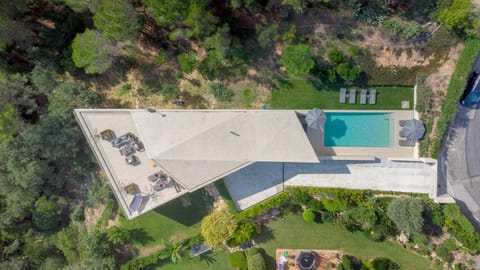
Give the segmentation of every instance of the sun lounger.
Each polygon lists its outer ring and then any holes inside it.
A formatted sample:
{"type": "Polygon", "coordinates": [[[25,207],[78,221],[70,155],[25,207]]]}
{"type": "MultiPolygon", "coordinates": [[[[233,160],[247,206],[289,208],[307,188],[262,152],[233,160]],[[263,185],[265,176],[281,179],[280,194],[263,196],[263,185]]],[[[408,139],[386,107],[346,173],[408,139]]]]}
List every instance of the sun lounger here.
{"type": "Polygon", "coordinates": [[[351,104],[355,104],[356,100],[356,89],[352,89],[354,88],[350,89],[349,98],[349,103],[351,104]]]}
{"type": "Polygon", "coordinates": [[[367,90],[365,89],[361,89],[360,100],[360,104],[366,104],[367,102],[367,90]]]}
{"type": "Polygon", "coordinates": [[[399,136],[402,137],[406,137],[403,130],[402,129],[399,133],[399,136]]]}
{"type": "Polygon", "coordinates": [[[402,127],[405,125],[408,120],[399,120],[399,126],[402,127]]]}
{"type": "Polygon", "coordinates": [[[399,140],[399,146],[403,146],[410,147],[415,146],[415,142],[408,140],[399,140]]]}
{"type": "Polygon", "coordinates": [[[345,88],[341,88],[340,91],[339,99],[339,103],[346,103],[346,90],[345,88]]]}
{"type": "Polygon", "coordinates": [[[369,104],[374,105],[372,104],[376,104],[376,91],[375,89],[371,89],[369,95],[368,94],[369,100],[369,104]]]}

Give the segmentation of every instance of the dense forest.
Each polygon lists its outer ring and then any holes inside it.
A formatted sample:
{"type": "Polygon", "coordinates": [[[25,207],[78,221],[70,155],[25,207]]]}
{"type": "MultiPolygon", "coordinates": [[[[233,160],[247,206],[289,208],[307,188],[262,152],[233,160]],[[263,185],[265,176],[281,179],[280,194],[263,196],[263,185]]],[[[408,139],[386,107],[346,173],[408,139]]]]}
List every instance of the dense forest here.
{"type": "MultiPolygon", "coordinates": [[[[209,96],[185,89],[203,87],[219,103],[231,101],[235,92],[227,86],[248,77],[258,84],[270,86],[287,74],[293,76],[305,76],[319,83],[385,83],[391,75],[367,68],[372,65],[368,50],[352,45],[349,50],[331,49],[315,46],[319,39],[328,42],[331,36],[317,35],[308,30],[310,25],[333,14],[350,19],[326,24],[338,24],[332,36],[341,40],[360,40],[363,32],[357,31],[358,26],[381,27],[388,35],[388,42],[398,43],[429,37],[428,22],[442,23],[442,40],[436,40],[438,47],[426,46],[423,50],[443,50],[458,41],[478,34],[479,17],[469,0],[439,0],[409,1],[385,0],[192,0],[179,1],[162,0],[9,0],[0,3],[0,227],[0,269],[60,269],[68,265],[75,269],[113,269],[118,267],[117,252],[123,242],[114,237],[120,232],[84,227],[84,208],[104,203],[109,199],[109,190],[71,112],[74,108],[109,107],[171,106],[171,102],[180,98],[185,100],[187,108],[205,108],[213,106],[209,96]],[[276,52],[279,46],[283,47],[281,58],[276,52]],[[157,97],[161,103],[153,102],[157,97]],[[112,94],[113,87],[118,95],[112,94]]],[[[247,108],[252,102],[251,91],[242,91],[247,108]]],[[[411,85],[411,80],[398,79],[394,84],[411,85]]],[[[410,71],[399,69],[396,74],[410,71]]]]}

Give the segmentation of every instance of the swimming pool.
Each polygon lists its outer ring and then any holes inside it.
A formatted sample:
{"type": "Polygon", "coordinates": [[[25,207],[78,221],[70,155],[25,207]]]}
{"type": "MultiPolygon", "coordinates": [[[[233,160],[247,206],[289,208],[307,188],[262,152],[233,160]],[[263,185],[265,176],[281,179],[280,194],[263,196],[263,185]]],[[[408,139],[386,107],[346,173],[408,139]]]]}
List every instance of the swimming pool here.
{"type": "Polygon", "coordinates": [[[392,117],[391,113],[373,113],[351,112],[326,112],[327,118],[324,130],[324,146],[330,147],[334,146],[341,147],[390,147],[392,144],[391,134],[392,126],[392,117]]]}

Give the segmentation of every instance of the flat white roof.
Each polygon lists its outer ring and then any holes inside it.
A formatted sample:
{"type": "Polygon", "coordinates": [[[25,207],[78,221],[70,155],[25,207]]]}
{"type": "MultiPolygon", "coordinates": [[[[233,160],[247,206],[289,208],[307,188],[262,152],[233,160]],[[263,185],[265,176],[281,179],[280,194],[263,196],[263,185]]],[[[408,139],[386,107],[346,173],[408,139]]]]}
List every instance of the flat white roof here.
{"type": "Polygon", "coordinates": [[[151,112],[144,110],[112,109],[77,109],[75,114],[97,158],[109,177],[116,193],[129,218],[137,215],[128,211],[128,205],[132,199],[124,191],[124,186],[135,182],[143,193],[151,195],[151,183],[147,181],[148,176],[162,169],[184,188],[181,192],[177,193],[173,188],[162,190],[155,199],[147,202],[144,211],[151,209],[179,196],[187,191],[193,191],[256,161],[283,162],[318,162],[317,156],[295,112],[291,110],[166,110],[151,112]],[[137,166],[130,166],[125,163],[125,157],[121,156],[117,148],[113,147],[110,142],[100,139],[99,133],[109,128],[119,136],[129,132],[138,136],[145,146],[145,152],[136,154],[142,162],[137,166]],[[152,159],[159,167],[152,167],[152,159]]]}

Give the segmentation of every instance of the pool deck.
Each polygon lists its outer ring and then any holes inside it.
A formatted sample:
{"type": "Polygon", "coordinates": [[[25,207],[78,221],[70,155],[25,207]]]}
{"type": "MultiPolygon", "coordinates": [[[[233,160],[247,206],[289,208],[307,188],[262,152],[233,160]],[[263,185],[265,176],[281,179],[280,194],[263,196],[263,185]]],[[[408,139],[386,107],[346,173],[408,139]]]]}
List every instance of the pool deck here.
{"type": "MultiPolygon", "coordinates": [[[[392,142],[391,147],[325,147],[323,143],[324,142],[323,131],[317,130],[307,129],[307,134],[314,149],[319,157],[330,157],[333,159],[352,158],[361,159],[386,158],[418,158],[418,150],[414,149],[419,146],[411,147],[399,146],[399,142],[400,138],[399,133],[401,129],[399,125],[399,120],[410,120],[414,118],[414,114],[413,110],[392,110],[390,111],[368,111],[372,113],[391,113],[392,115],[393,126],[392,131],[392,142]]],[[[354,112],[365,113],[366,111],[338,110],[326,110],[326,112],[354,112]]]]}

